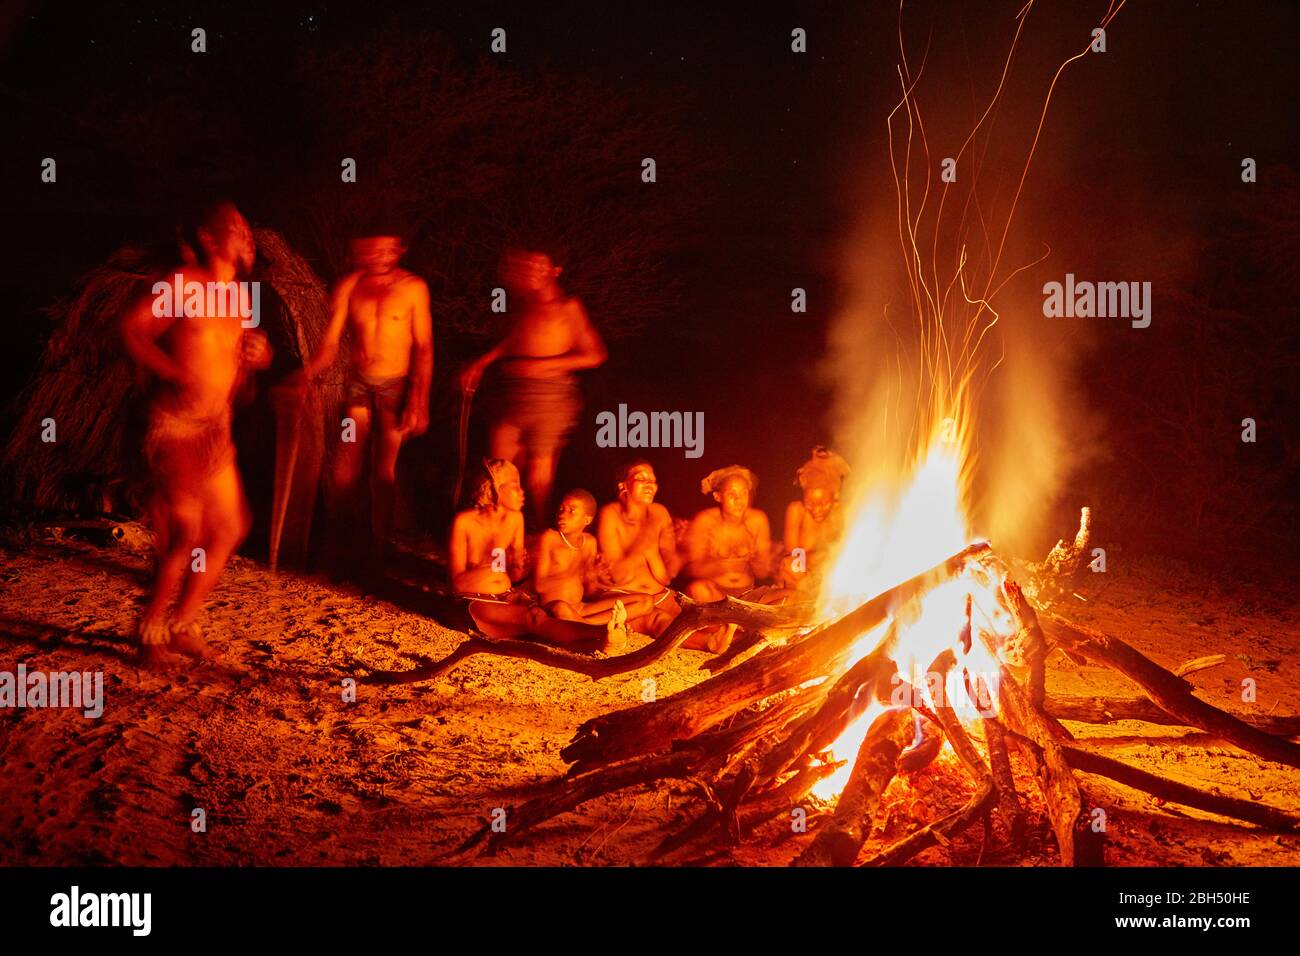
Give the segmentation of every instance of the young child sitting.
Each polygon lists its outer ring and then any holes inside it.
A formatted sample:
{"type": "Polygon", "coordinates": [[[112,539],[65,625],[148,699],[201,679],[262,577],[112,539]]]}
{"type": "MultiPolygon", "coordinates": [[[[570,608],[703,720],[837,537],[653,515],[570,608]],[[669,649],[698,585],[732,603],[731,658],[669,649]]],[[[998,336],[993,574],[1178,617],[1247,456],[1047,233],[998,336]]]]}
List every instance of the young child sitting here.
{"type": "Polygon", "coordinates": [[[838,500],[844,476],[849,472],[849,466],[843,458],[821,445],[812,450],[810,458],[796,473],[796,483],[802,490],[801,498],[790,503],[786,511],[784,527],[784,548],[787,556],[781,561],[777,576],[777,584],[811,594],[819,588],[824,565],[843,533],[843,522],[838,500]]]}
{"type": "Polygon", "coordinates": [[[529,636],[564,645],[587,642],[600,649],[626,643],[625,616],[621,605],[614,606],[604,626],[557,619],[547,614],[530,595],[514,586],[526,573],[523,513],[524,493],[517,468],[503,459],[490,459],[474,484],[474,507],[458,514],[453,522],[449,552],[449,572],[454,593],[467,601],[471,618],[486,636],[502,639],[529,636]]]}
{"type": "Polygon", "coordinates": [[[596,517],[596,501],[590,493],[580,488],[566,493],[559,506],[555,528],[546,530],[540,538],[534,584],[542,608],[557,619],[604,625],[621,608],[629,617],[638,618],[653,610],[653,599],[647,594],[627,594],[619,596],[599,595],[600,585],[609,583],[607,575],[602,579],[595,536],[586,530],[596,517]]]}

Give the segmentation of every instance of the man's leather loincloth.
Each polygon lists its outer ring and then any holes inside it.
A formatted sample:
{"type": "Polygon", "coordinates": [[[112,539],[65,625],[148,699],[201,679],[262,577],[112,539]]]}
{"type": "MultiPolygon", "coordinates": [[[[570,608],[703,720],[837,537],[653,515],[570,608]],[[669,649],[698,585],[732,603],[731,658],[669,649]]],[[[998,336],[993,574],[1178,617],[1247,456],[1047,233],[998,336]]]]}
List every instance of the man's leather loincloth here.
{"type": "Polygon", "coordinates": [[[400,416],[403,406],[407,382],[407,376],[402,376],[372,380],[353,370],[349,372],[345,387],[345,406],[350,407],[365,407],[371,410],[372,414],[387,412],[394,416],[400,416]]]}
{"type": "Polygon", "coordinates": [[[575,376],[562,376],[555,378],[503,378],[495,406],[494,420],[499,424],[512,425],[520,429],[523,442],[531,449],[556,450],[562,447],[577,421],[582,407],[581,394],[575,376]]]}
{"type": "Polygon", "coordinates": [[[168,491],[197,491],[202,483],[235,460],[235,447],[232,440],[229,412],[207,417],[193,417],[161,409],[153,408],[144,443],[146,462],[156,484],[168,491]]]}

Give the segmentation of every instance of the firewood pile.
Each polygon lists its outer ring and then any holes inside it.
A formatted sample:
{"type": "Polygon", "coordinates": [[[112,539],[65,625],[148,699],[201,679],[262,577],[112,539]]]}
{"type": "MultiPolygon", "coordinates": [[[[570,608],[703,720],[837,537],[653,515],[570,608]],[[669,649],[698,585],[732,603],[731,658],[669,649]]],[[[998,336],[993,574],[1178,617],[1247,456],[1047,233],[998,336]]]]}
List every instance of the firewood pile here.
{"type": "Polygon", "coordinates": [[[1238,717],[1196,698],[1191,684],[1116,638],[1038,612],[989,546],[980,542],[824,623],[813,622],[813,605],[761,606],[729,598],[710,604],[690,603],[662,636],[636,652],[601,660],[525,641],[468,640],[446,659],[412,671],[371,673],[371,683],[388,684],[439,678],[471,654],[487,653],[524,658],[600,678],[641,669],[676,648],[692,631],[718,623],[734,623],[763,637],[726,661],[712,677],[679,693],[600,716],[581,725],[562,754],[570,771],[531,799],[507,811],[508,826],[500,833],[489,824],[473,834],[457,852],[495,851],[584,802],[623,790],[683,781],[698,798],[698,809],[687,825],[665,835],[647,862],[690,861],[748,840],[760,824],[802,812],[808,818],[794,866],[898,865],[980,821],[986,841],[1000,841],[1014,854],[1026,831],[1025,796],[1032,786],[1041,797],[1062,865],[1104,865],[1106,834],[1078,774],[1100,775],[1163,800],[1287,833],[1300,828],[1300,818],[1257,801],[1208,792],[1123,763],[1078,742],[1060,721],[1102,722],[1129,719],[1198,729],[1263,759],[1300,768],[1300,717],[1238,717]],[[946,743],[969,779],[969,799],[958,811],[926,823],[865,859],[862,851],[882,812],[886,791],[896,776],[924,774],[946,743]],[[951,641],[934,656],[918,687],[914,669],[901,668],[914,610],[935,588],[954,583],[967,591],[965,614],[952,621],[951,641]],[[1055,647],[1076,662],[1109,666],[1137,685],[1143,695],[1124,698],[1057,697],[1045,694],[1045,661],[1055,647]],[[856,720],[872,720],[855,753],[834,756],[833,745],[856,720]],[[815,786],[841,769],[852,759],[847,781],[831,801],[813,796],[815,786]],[[864,652],[863,635],[880,635],[864,652]]]}

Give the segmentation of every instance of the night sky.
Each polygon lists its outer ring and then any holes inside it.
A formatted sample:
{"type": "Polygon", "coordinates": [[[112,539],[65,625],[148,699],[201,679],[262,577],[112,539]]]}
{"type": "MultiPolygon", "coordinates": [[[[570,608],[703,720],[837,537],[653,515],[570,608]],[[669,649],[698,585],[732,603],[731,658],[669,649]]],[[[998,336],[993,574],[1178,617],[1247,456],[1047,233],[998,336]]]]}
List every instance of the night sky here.
{"type": "MultiPolygon", "coordinates": [[[[318,153],[295,91],[311,90],[302,57],[328,57],[389,29],[449,45],[466,66],[487,58],[491,28],[508,30],[508,53],[495,64],[522,77],[581,75],[637,108],[667,109],[707,169],[689,184],[674,178],[674,155],[659,156],[659,190],[692,189],[676,243],[659,264],[681,288],[672,312],[612,344],[610,363],[585,378],[588,413],[617,406],[706,412],[706,456],[689,462],[676,450],[652,451],[670,510],[687,515],[706,503],[696,490],[703,473],[736,459],[760,472],[759,504],[779,521],[795,466],[829,433],[830,386],[818,373],[827,330],[843,298],[839,262],[862,210],[892,196],[883,120],[897,96],[897,7],[891,3],[818,3],[803,5],[541,4],[230,4],[212,8],[171,3],[105,3],[94,13],[42,3],[9,3],[0,26],[0,97],[8,121],[3,174],[8,245],[0,280],[11,338],[0,396],[9,401],[33,369],[47,333],[41,310],[120,244],[156,235],[188,192],[199,189],[233,195],[255,223],[280,228],[328,283],[336,277],[294,212],[330,199],[306,190],[315,163],[337,170],[337,156],[318,153]],[[119,144],[128,119],[147,136],[157,109],[199,123],[236,115],[225,149],[196,167],[221,170],[221,182],[204,182],[183,143],[158,144],[147,167],[119,144]],[[43,156],[59,157],[59,182],[39,182],[43,156]],[[808,289],[809,313],[790,314],[790,289],[808,289]],[[189,52],[191,27],[207,29],[209,53],[189,52]],[[808,53],[790,53],[791,28],[808,30],[808,53]]],[[[1258,204],[1276,207],[1275,260],[1291,266],[1207,284],[1203,253],[1188,252],[1174,271],[1188,299],[1232,298],[1232,309],[1250,317],[1247,347],[1275,357],[1296,355],[1296,35],[1292,3],[1129,2],[1110,31],[1107,54],[1083,61],[1063,79],[1048,120],[1016,231],[1017,254],[1052,247],[1052,257],[1024,278],[1029,289],[1067,271],[1126,279],[1162,273],[1150,262],[1235,228],[1242,156],[1259,162],[1258,204]]],[[[1109,329],[1079,331],[1076,377],[1090,416],[1103,420],[1103,450],[1054,505],[1065,515],[1087,500],[1111,501],[1114,515],[1142,513],[1129,491],[1178,464],[1125,458],[1125,429],[1140,431],[1152,397],[1143,393],[1144,350],[1172,349],[1180,326],[1159,313],[1150,335],[1138,340],[1109,329]]],[[[923,103],[939,128],[959,125],[996,76],[1021,2],[909,3],[904,19],[910,57],[928,52],[923,103]]],[[[1077,49],[1105,3],[1041,2],[1032,13],[1003,115],[1028,115],[1056,64],[1077,49]]],[[[1269,425],[1263,453],[1287,478],[1268,488],[1287,534],[1294,535],[1295,392],[1291,377],[1278,368],[1237,382],[1243,404],[1269,425]]],[[[613,495],[611,471],[628,453],[596,449],[589,429],[576,434],[558,484],[584,483],[603,500],[613,495]]],[[[452,367],[489,340],[440,328],[436,312],[435,414],[452,407],[452,367]]],[[[448,484],[456,423],[453,413],[406,453],[448,484]]],[[[990,172],[991,196],[1008,183],[995,162],[990,172]]],[[[1132,525],[1133,541],[1161,532],[1132,525]]],[[[438,515],[417,518],[436,531],[438,515]]],[[[1190,364],[1185,387],[1199,387],[1190,364]]],[[[1012,136],[1007,157],[1025,145],[1012,136]]]]}

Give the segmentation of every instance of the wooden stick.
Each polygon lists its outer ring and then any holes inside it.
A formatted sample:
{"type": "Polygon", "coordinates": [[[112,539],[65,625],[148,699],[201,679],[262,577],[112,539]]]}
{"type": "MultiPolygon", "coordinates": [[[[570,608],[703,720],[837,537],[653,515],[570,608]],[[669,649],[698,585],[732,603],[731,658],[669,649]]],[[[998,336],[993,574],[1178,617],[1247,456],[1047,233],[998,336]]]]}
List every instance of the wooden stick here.
{"type": "Polygon", "coordinates": [[[832,818],[819,828],[812,843],[791,865],[797,866],[852,866],[868,837],[881,796],[896,774],[899,755],[913,737],[912,711],[908,708],[898,708],[881,715],[866,736],[859,750],[849,779],[840,795],[832,818]]]}
{"type": "Polygon", "coordinates": [[[707,783],[708,773],[736,747],[783,726],[805,702],[796,695],[749,720],[728,728],[700,735],[665,754],[644,755],[600,768],[591,772],[567,776],[551,783],[543,793],[506,813],[506,831],[494,832],[489,823],[467,839],[456,852],[467,850],[487,837],[489,850],[494,851],[498,846],[545,821],[596,797],[629,787],[669,778],[699,778],[707,783]]]}
{"type": "Polygon", "coordinates": [[[1047,651],[1047,643],[1034,609],[1025,597],[1021,588],[1012,578],[1006,577],[1003,581],[1002,592],[1024,631],[1022,653],[1029,670],[1028,696],[1032,705],[1041,709],[1045,694],[1045,662],[1047,651]]]}
{"type": "Polygon", "coordinates": [[[725,824],[728,835],[733,844],[741,842],[758,826],[777,814],[792,810],[818,781],[834,773],[842,766],[843,762],[811,765],[795,773],[788,781],[765,793],[753,797],[736,811],[720,813],[711,808],[681,831],[665,838],[652,852],[649,859],[654,862],[695,843],[725,824]]]}
{"type": "MultiPolygon", "coordinates": [[[[987,813],[998,796],[997,786],[989,768],[970,740],[957,714],[947,700],[935,700],[935,713],[956,754],[970,772],[976,785],[974,795],[961,810],[922,828],[893,844],[866,862],[864,866],[900,865],[936,843],[947,845],[950,838],[987,813]]],[[[929,671],[939,676],[938,686],[947,687],[947,674],[956,663],[955,653],[950,649],[945,649],[936,658],[929,671]]]]}
{"type": "MultiPolygon", "coordinates": [[[[1098,697],[1055,695],[1048,694],[1045,701],[1045,711],[1058,719],[1097,724],[1113,723],[1122,720],[1134,720],[1165,726],[1185,727],[1190,725],[1165,711],[1147,697],[1098,697]]],[[[1282,737],[1300,736],[1300,716],[1279,716],[1248,714],[1232,714],[1239,720],[1265,733],[1282,737]]]]}
{"type": "Polygon", "coordinates": [[[1094,829],[1078,785],[1065,758],[1058,734],[1064,731],[1035,709],[1005,666],[1001,670],[998,692],[1000,717],[1018,736],[1026,738],[1036,746],[1023,748],[1034,767],[1040,790],[1048,807],[1063,866],[1104,866],[1104,833],[1094,829]]]}
{"type": "Polygon", "coordinates": [[[931,846],[941,843],[946,844],[948,840],[986,814],[993,805],[997,797],[997,790],[990,778],[960,810],[940,820],[925,826],[891,845],[861,865],[868,867],[891,866],[901,865],[931,846]]]}
{"type": "Polygon", "coordinates": [[[1023,837],[1025,828],[1025,813],[1016,788],[1008,753],[1004,729],[996,719],[981,718],[992,771],[992,776],[997,790],[999,816],[1005,828],[1008,841],[1017,845],[1023,837]]]}
{"type": "Polygon", "coordinates": [[[1187,661],[1173,669],[1172,673],[1178,677],[1185,677],[1189,674],[1224,664],[1227,659],[1226,654],[1215,654],[1197,658],[1187,661]]]}
{"type": "Polygon", "coordinates": [[[595,680],[644,668],[658,660],[676,648],[695,631],[716,622],[739,623],[752,627],[789,628],[804,626],[811,605],[767,606],[744,601],[728,596],[719,601],[705,604],[696,602],[683,595],[679,599],[684,608],[659,638],[636,651],[607,658],[597,658],[528,640],[499,640],[473,636],[460,644],[453,653],[438,661],[409,670],[397,671],[374,671],[360,679],[364,683],[387,685],[403,684],[440,678],[464,660],[479,653],[530,660],[549,666],[581,673],[595,680]]]}
{"type": "Polygon", "coordinates": [[[1190,726],[1197,727],[1242,749],[1272,761],[1300,768],[1300,745],[1264,732],[1194,696],[1192,687],[1185,681],[1161,667],[1124,642],[1093,630],[1071,624],[1053,615],[1048,615],[1047,632],[1052,639],[1094,661],[1106,664],[1137,683],[1160,708],[1190,726]]]}
{"type": "Polygon", "coordinates": [[[1071,766],[1080,771],[1108,777],[1130,787],[1147,792],[1161,799],[1256,824],[1272,829],[1295,833],[1300,828],[1300,818],[1270,806],[1243,799],[1214,794],[1177,782],[1162,778],[1108,757],[1073,745],[1063,745],[1065,756],[1071,766]]]}

